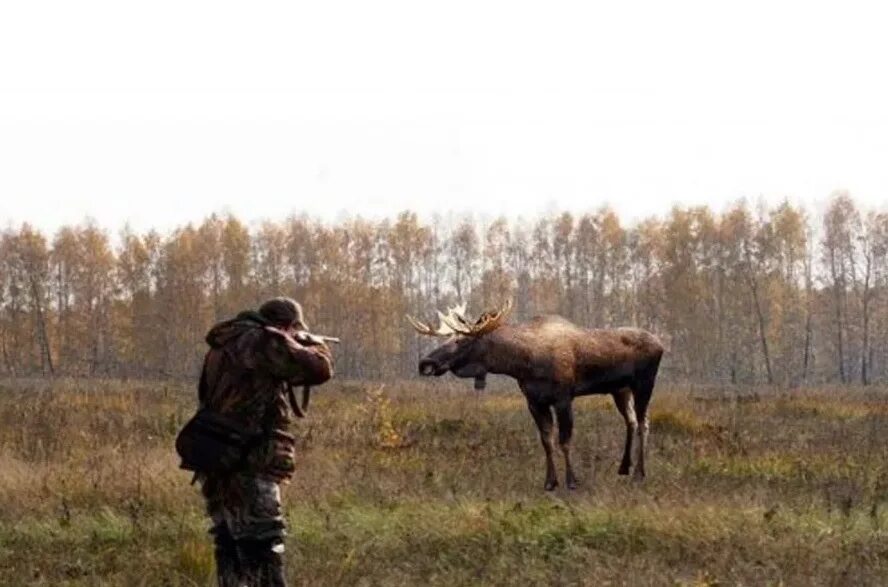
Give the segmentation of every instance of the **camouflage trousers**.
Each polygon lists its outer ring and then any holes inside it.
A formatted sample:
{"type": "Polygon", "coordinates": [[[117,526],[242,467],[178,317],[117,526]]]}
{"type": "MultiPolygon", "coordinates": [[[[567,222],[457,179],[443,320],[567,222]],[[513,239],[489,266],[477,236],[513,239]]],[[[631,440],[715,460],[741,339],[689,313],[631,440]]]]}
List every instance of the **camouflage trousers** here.
{"type": "Polygon", "coordinates": [[[222,477],[208,476],[202,481],[202,492],[205,498],[207,511],[214,525],[214,531],[226,530],[234,540],[268,541],[279,541],[282,545],[286,530],[280,499],[280,487],[277,482],[260,477],[255,474],[243,472],[222,477]]]}

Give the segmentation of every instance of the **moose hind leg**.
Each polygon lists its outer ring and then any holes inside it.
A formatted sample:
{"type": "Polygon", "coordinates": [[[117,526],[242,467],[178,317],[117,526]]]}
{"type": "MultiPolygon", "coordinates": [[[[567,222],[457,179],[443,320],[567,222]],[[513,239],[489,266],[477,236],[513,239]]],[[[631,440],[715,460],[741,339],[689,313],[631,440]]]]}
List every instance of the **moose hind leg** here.
{"type": "Polygon", "coordinates": [[[634,406],[633,394],[629,388],[623,388],[613,394],[616,407],[624,419],[626,427],[626,433],[623,456],[621,462],[618,472],[619,475],[628,475],[632,465],[632,451],[633,439],[638,428],[638,422],[634,406]]]}
{"type": "Polygon", "coordinates": [[[648,409],[652,394],[659,364],[659,357],[646,369],[643,376],[639,378],[638,382],[633,388],[639,425],[638,432],[638,459],[635,474],[636,479],[643,480],[645,476],[645,457],[650,425],[649,420],[648,409]]]}
{"type": "Polygon", "coordinates": [[[649,432],[649,424],[648,407],[651,396],[652,385],[644,392],[637,395],[637,399],[638,429],[638,447],[637,464],[634,473],[634,477],[638,480],[643,480],[646,474],[645,469],[645,460],[646,448],[649,432]]]}
{"type": "Polygon", "coordinates": [[[553,442],[554,420],[550,406],[532,400],[528,400],[528,406],[532,416],[538,428],[542,445],[545,452],[546,464],[546,477],[544,487],[546,491],[554,490],[558,485],[555,466],[553,456],[553,442]]]}
{"type": "Polygon", "coordinates": [[[566,472],[565,475],[565,482],[568,489],[576,489],[578,481],[573,470],[570,451],[573,427],[573,417],[572,402],[568,400],[567,402],[557,404],[555,407],[555,412],[558,424],[559,440],[559,444],[563,454],[566,472]]]}

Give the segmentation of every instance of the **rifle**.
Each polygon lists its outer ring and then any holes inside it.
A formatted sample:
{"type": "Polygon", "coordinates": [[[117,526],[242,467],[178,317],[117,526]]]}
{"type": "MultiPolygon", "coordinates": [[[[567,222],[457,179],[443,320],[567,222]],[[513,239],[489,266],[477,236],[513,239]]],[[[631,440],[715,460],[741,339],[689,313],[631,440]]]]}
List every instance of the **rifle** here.
{"type": "Polygon", "coordinates": [[[312,344],[325,344],[329,343],[340,344],[341,342],[340,338],[329,336],[316,334],[305,331],[297,331],[294,333],[294,337],[299,343],[308,342],[312,344]]]}

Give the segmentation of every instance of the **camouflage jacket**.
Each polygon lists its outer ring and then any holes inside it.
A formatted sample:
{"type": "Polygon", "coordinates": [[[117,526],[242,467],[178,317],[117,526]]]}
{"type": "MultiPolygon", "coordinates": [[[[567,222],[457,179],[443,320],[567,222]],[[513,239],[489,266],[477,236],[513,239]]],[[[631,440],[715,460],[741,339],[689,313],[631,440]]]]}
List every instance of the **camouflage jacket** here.
{"type": "Polygon", "coordinates": [[[199,404],[226,415],[240,422],[246,432],[266,437],[270,443],[277,432],[288,430],[291,419],[285,384],[301,385],[318,385],[328,380],[333,374],[333,363],[329,350],[324,346],[303,346],[282,330],[267,325],[256,312],[243,312],[234,319],[216,324],[205,337],[210,348],[205,357],[199,388],[199,404]]]}

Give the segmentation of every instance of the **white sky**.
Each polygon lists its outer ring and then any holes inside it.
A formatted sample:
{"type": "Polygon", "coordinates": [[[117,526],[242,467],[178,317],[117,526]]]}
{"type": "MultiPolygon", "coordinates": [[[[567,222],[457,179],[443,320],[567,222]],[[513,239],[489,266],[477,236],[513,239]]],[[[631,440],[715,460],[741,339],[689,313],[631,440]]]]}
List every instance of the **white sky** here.
{"type": "Polygon", "coordinates": [[[527,215],[554,210],[584,211],[609,203],[628,219],[666,211],[674,203],[709,203],[718,209],[741,196],[819,204],[835,189],[847,189],[866,206],[888,206],[888,13],[845,1],[821,10],[815,2],[590,3],[380,2],[120,2],[28,2],[0,3],[0,222],[29,220],[47,230],[91,216],[107,227],[166,228],[219,211],[232,211],[249,221],[303,211],[332,220],[347,212],[377,217],[409,208],[423,212],[472,211],[487,215],[527,215]]]}

